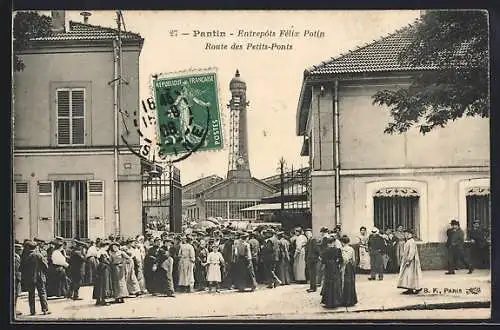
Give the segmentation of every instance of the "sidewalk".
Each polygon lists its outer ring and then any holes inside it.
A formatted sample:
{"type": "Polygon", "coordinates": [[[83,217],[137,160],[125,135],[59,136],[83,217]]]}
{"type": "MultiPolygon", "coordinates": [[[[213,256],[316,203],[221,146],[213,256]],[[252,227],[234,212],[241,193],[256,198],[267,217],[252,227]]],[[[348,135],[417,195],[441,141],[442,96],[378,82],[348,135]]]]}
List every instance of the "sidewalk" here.
{"type": "MultiPolygon", "coordinates": [[[[17,319],[22,321],[41,320],[74,319],[83,320],[136,319],[189,319],[256,317],[264,317],[272,314],[274,318],[303,315],[310,319],[317,315],[324,319],[326,314],[331,314],[331,319],[335,319],[337,313],[353,313],[353,318],[357,313],[366,312],[420,309],[473,308],[487,308],[491,298],[490,270],[477,270],[472,274],[468,274],[464,271],[458,271],[456,275],[445,275],[443,271],[424,271],[423,275],[422,292],[417,295],[404,295],[400,293],[405,290],[396,288],[397,274],[386,274],[383,281],[368,281],[368,275],[357,275],[356,288],[359,303],[353,307],[329,310],[321,307],[319,291],[315,293],[306,293],[307,285],[291,285],[270,289],[261,286],[254,292],[239,293],[232,291],[218,294],[205,292],[189,294],[178,294],[176,298],[156,297],[148,295],[143,297],[127,299],[125,304],[115,304],[105,307],[96,307],[92,298],[92,287],[81,288],[83,301],[74,301],[65,299],[49,300],[49,308],[53,314],[45,316],[25,316],[29,313],[27,297],[21,297],[18,302],[19,310],[25,314],[17,319]]],[[[37,309],[39,312],[39,305],[37,301],[37,309]]]]}

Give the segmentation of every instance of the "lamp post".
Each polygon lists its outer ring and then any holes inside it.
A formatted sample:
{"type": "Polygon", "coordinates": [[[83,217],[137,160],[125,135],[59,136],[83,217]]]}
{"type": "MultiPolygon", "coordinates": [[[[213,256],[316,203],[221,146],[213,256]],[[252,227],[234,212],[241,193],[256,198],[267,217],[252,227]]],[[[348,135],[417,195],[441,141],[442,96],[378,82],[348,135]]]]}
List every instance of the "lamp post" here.
{"type": "Polygon", "coordinates": [[[281,201],[281,211],[283,214],[284,208],[284,174],[286,162],[283,156],[279,161],[280,179],[280,183],[281,201]]]}

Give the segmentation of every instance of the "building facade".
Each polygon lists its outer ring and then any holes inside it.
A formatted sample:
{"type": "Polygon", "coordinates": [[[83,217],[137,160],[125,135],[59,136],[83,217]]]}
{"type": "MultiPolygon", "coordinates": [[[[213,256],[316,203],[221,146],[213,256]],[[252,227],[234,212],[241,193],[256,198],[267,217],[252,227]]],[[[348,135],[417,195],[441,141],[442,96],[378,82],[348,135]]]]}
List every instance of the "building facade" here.
{"type": "Polygon", "coordinates": [[[118,47],[116,30],[88,24],[70,21],[67,30],[64,12],[53,12],[54,33],[50,36],[30,40],[30,47],[20,54],[26,69],[14,74],[14,158],[13,162],[14,182],[14,235],[17,240],[36,237],[49,240],[55,236],[87,238],[93,239],[111,234],[129,236],[141,233],[141,167],[139,158],[129,152],[120,136],[125,136],[128,144],[139,147],[139,136],[134,127],[132,113],[139,109],[139,58],[144,40],[139,34],[121,31],[122,47],[118,47]],[[117,85],[117,77],[123,79],[120,96],[117,85]],[[118,68],[118,61],[121,67],[121,78],[118,68]]]}
{"type": "Polygon", "coordinates": [[[434,258],[424,258],[423,268],[441,268],[444,262],[444,249],[441,243],[446,241],[446,231],[451,219],[458,219],[465,231],[474,219],[478,219],[486,229],[490,226],[490,176],[489,119],[464,117],[448,123],[446,127],[437,129],[423,135],[415,127],[404,134],[387,135],[383,132],[390,119],[389,109],[372,104],[372,96],[379,90],[393,90],[409,85],[411,76],[421,70],[436,70],[432,67],[417,68],[403,67],[397,62],[397,55],[411,40],[412,27],[407,27],[368,45],[319,65],[305,72],[297,113],[297,134],[305,137],[301,154],[310,156],[312,187],[312,216],[313,230],[316,234],[322,226],[332,227],[336,224],[341,224],[343,232],[355,239],[362,225],[369,230],[374,226],[382,230],[400,225],[416,232],[422,253],[430,252],[434,258]]]}

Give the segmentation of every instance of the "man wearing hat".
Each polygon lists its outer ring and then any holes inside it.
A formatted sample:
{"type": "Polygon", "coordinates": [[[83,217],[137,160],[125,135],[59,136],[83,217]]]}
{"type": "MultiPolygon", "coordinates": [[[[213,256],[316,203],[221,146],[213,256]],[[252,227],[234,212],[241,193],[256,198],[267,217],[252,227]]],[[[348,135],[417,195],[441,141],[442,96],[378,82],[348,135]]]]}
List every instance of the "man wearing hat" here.
{"type": "Polygon", "coordinates": [[[28,241],[25,248],[29,249],[25,261],[23,262],[21,270],[22,274],[22,280],[27,288],[30,312],[30,315],[36,315],[35,296],[35,289],[38,293],[42,313],[45,315],[49,314],[46,290],[46,274],[48,266],[44,258],[37,249],[36,242],[28,241]]]}
{"type": "Polygon", "coordinates": [[[384,263],[383,256],[385,253],[385,249],[386,247],[384,238],[379,234],[379,229],[375,227],[371,230],[371,234],[368,239],[368,248],[370,256],[370,261],[371,267],[369,280],[375,280],[378,274],[378,280],[383,280],[384,272],[384,263]]]}
{"type": "Polygon", "coordinates": [[[472,228],[468,230],[468,234],[471,244],[471,260],[475,261],[477,264],[476,268],[489,268],[489,255],[488,232],[483,228],[481,228],[479,220],[474,220],[472,228]]]}
{"type": "Polygon", "coordinates": [[[452,219],[450,223],[451,227],[447,231],[447,240],[446,245],[448,249],[448,270],[445,274],[449,275],[454,274],[459,262],[465,265],[469,270],[469,274],[473,272],[473,268],[471,264],[466,260],[465,255],[464,242],[465,238],[464,231],[460,227],[459,223],[456,219],[452,219]]]}
{"type": "Polygon", "coordinates": [[[281,285],[282,281],[278,278],[276,274],[276,270],[278,266],[280,257],[280,251],[279,242],[276,236],[275,230],[271,228],[266,231],[268,237],[265,242],[265,259],[264,261],[266,269],[266,281],[268,285],[268,288],[274,288],[281,285]]]}

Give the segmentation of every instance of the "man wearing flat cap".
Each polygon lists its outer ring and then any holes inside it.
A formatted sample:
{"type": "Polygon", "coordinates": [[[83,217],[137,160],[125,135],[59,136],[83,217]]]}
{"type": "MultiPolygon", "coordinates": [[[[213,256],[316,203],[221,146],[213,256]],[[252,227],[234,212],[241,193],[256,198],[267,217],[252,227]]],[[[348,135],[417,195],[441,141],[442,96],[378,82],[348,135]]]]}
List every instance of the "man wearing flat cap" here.
{"type": "Polygon", "coordinates": [[[459,223],[456,219],[452,219],[450,223],[451,227],[447,231],[447,240],[446,245],[448,249],[448,271],[444,274],[450,275],[455,274],[455,270],[458,268],[458,263],[462,263],[469,270],[468,272],[470,275],[473,271],[472,264],[466,260],[465,253],[464,243],[465,239],[464,231],[460,227],[459,223]]]}
{"type": "Polygon", "coordinates": [[[75,240],[68,262],[68,273],[70,280],[70,292],[69,296],[74,300],[83,300],[79,296],[79,290],[83,279],[85,275],[85,257],[82,249],[83,245],[79,240],[75,240]]]}
{"type": "Polygon", "coordinates": [[[319,240],[312,236],[312,232],[306,230],[308,240],[305,247],[306,253],[306,258],[310,287],[306,291],[310,293],[312,292],[316,292],[318,283],[318,271],[321,252],[321,244],[319,240]]]}
{"type": "Polygon", "coordinates": [[[46,277],[48,266],[44,258],[37,249],[36,242],[28,241],[25,248],[29,249],[25,260],[21,266],[22,279],[28,292],[28,298],[30,311],[30,315],[36,315],[35,294],[35,290],[37,290],[42,312],[45,315],[49,314],[46,290],[46,277]]]}

